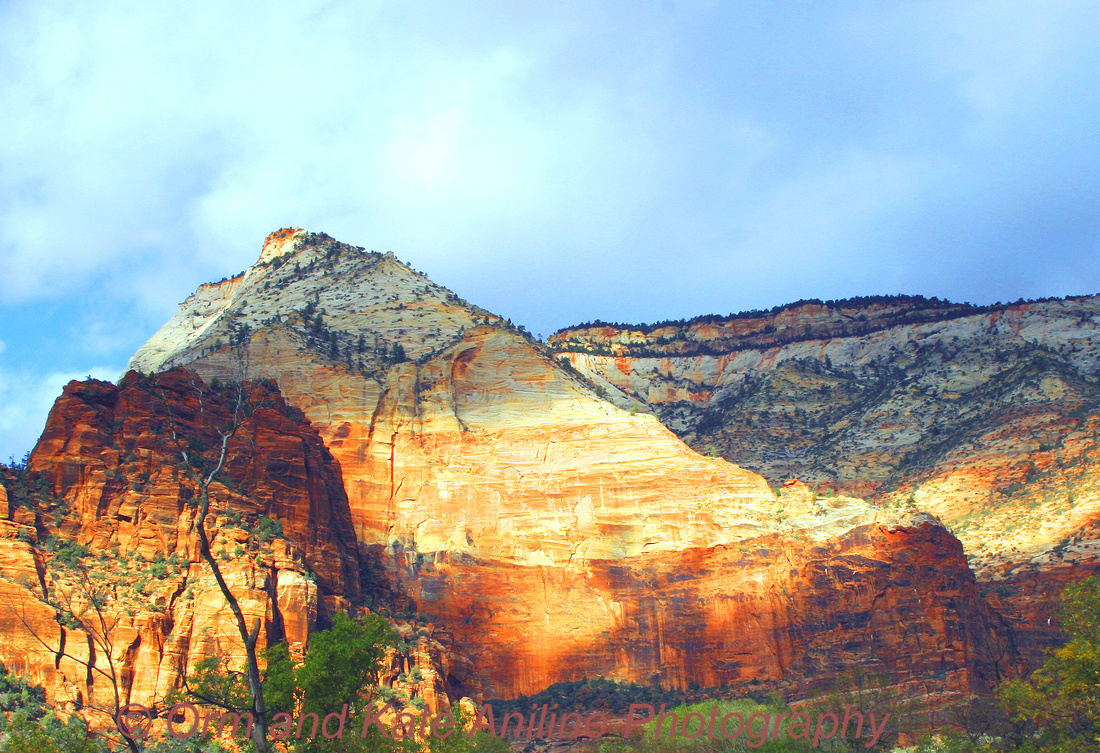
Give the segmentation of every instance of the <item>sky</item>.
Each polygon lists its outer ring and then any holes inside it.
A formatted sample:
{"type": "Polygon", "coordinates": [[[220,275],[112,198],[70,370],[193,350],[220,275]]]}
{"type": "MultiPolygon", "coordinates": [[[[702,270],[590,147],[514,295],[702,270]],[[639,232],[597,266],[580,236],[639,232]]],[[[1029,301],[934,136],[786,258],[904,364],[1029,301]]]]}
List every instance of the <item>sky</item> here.
{"type": "Polygon", "coordinates": [[[17,460],[32,447],[64,382],[89,375],[116,381],[131,355],[199,284],[233,275],[254,263],[269,232],[294,225],[376,251],[387,251],[467,299],[544,335],[584,320],[640,322],[769,307],[805,298],[907,293],[978,303],[1100,292],[1100,4],[1093,0],[754,1],[679,0],[303,2],[0,0],[0,461],[17,460]]]}

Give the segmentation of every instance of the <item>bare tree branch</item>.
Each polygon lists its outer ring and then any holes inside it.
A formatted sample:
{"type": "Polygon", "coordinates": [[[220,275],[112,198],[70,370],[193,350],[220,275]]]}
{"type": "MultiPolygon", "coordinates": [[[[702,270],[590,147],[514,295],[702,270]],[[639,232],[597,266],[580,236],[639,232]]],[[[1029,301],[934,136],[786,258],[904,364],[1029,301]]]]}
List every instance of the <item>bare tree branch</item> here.
{"type": "MultiPolygon", "coordinates": [[[[112,695],[110,706],[99,706],[91,697],[80,704],[89,711],[107,715],[114,722],[122,708],[118,674],[115,662],[113,643],[110,638],[110,633],[117,625],[117,621],[109,627],[99,598],[85,594],[86,600],[95,608],[99,624],[99,630],[85,622],[73,607],[72,600],[67,606],[51,601],[48,591],[41,602],[55,611],[55,619],[61,632],[56,649],[39,634],[39,630],[27,617],[22,602],[17,607],[5,596],[7,610],[16,617],[35,641],[54,656],[56,662],[64,657],[85,668],[89,675],[98,675],[109,683],[112,695]],[[67,650],[66,629],[63,619],[73,623],[76,629],[82,631],[88,637],[92,650],[87,658],[78,657],[67,650]],[[98,654],[102,654],[108,670],[100,667],[97,660],[98,654]],[[93,652],[97,646],[99,651],[93,652]]],[[[125,736],[120,736],[132,753],[141,753],[137,741],[125,736]]],[[[91,586],[86,572],[81,568],[81,587],[91,586]]]]}
{"type": "Polygon", "coordinates": [[[252,710],[255,721],[252,738],[258,753],[267,753],[267,733],[266,710],[256,648],[260,628],[259,619],[250,631],[237,599],[229,587],[213,554],[205,525],[211,505],[211,486],[226,464],[230,442],[252,415],[252,406],[243,381],[236,381],[230,418],[219,426],[210,418],[205,401],[206,387],[194,372],[189,372],[189,383],[196,397],[203,423],[220,438],[216,464],[207,472],[203,474],[199,459],[192,457],[185,444],[180,439],[168,400],[158,385],[158,391],[167,413],[172,439],[185,465],[185,472],[198,488],[198,513],[195,524],[199,538],[201,558],[207,563],[224,598],[229,606],[245,649],[248,685],[252,699],[252,710]]]}

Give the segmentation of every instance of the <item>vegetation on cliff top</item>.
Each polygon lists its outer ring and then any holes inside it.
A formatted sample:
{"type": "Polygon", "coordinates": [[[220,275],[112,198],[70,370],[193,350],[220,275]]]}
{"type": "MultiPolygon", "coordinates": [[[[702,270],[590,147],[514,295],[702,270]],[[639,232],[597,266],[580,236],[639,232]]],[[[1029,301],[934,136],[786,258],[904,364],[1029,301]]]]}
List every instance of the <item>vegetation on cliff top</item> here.
{"type": "Polygon", "coordinates": [[[956,315],[963,316],[1003,309],[1009,306],[1067,300],[1074,300],[1088,296],[1049,297],[1033,299],[1020,298],[1015,302],[980,305],[963,302],[958,303],[932,296],[898,294],[888,295],[856,296],[842,299],[804,299],[766,309],[750,309],[726,314],[705,314],[686,319],[661,320],[651,323],[630,323],[608,322],[598,319],[564,327],[556,331],[554,335],[572,331],[594,328],[608,328],[634,331],[647,334],[657,329],[673,327],[688,327],[698,324],[719,324],[739,320],[773,317],[779,314],[809,306],[818,306],[828,309],[839,310],[881,307],[895,310],[899,316],[907,312],[925,311],[940,312],[942,318],[952,318],[956,315]]]}
{"type": "Polygon", "coordinates": [[[764,310],[748,310],[726,315],[706,314],[687,319],[665,320],[647,324],[633,324],[595,320],[562,328],[549,337],[548,344],[558,352],[581,352],[596,355],[626,355],[639,358],[672,356],[718,356],[763,345],[776,346],[823,338],[863,336],[901,325],[911,325],[945,321],[986,313],[1002,311],[1012,306],[1085,298],[1081,296],[1062,298],[1020,299],[1014,302],[983,305],[951,302],[934,297],[895,295],[891,296],[866,296],[835,300],[805,299],[764,310]],[[660,336],[630,341],[615,340],[614,345],[602,341],[602,335],[589,330],[609,329],[635,336],[649,336],[660,330],[660,336]],[[780,321],[781,315],[807,307],[818,307],[828,312],[797,321],[780,321]],[[694,329],[705,326],[718,327],[739,321],[747,323],[742,332],[694,333],[694,329]]]}

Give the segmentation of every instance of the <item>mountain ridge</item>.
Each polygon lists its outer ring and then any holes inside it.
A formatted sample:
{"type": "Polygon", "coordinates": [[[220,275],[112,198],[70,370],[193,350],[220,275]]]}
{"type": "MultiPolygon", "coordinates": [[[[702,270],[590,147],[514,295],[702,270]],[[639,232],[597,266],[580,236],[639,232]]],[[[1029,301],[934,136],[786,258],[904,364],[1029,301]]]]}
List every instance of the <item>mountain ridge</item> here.
{"type": "MultiPolygon", "coordinates": [[[[745,349],[717,357],[667,354],[651,359],[547,349],[521,328],[464,300],[393,258],[290,227],[268,236],[255,265],[236,276],[201,286],[131,359],[132,369],[153,374],[186,367],[203,390],[228,382],[270,384],[323,445],[340,477],[351,535],[346,554],[360,562],[360,597],[350,588],[344,606],[355,607],[375,576],[392,584],[447,642],[440,659],[456,669],[445,671],[437,692],[512,698],[590,675],[671,686],[767,687],[790,697],[832,687],[852,670],[885,677],[896,690],[946,698],[986,691],[1034,659],[1017,635],[1041,647],[1057,640],[1057,627],[1021,627],[1051,614],[1051,600],[984,597],[958,538],[904,494],[868,502],[839,486],[828,490],[763,476],[737,463],[693,451],[669,427],[699,447],[691,422],[717,406],[723,411],[759,403],[777,416],[740,462],[786,462],[807,443],[788,426],[797,416],[789,390],[814,396],[844,424],[837,405],[868,405],[883,415],[902,416],[910,404],[898,402],[899,364],[878,364],[878,355],[904,339],[888,328],[868,335],[786,343],[758,353],[745,349]],[[737,370],[747,359],[756,365],[752,380],[737,370]]],[[[1047,406],[1091,389],[1091,376],[1074,381],[1074,359],[1035,348],[1028,377],[995,379],[1004,369],[978,371],[1006,406],[1047,406]]],[[[71,494],[62,479],[83,472],[110,511],[131,497],[96,460],[63,470],[37,458],[55,496],[71,494]]],[[[696,324],[691,337],[728,344],[740,337],[773,337],[757,322],[742,318],[726,325],[696,324]]],[[[93,419],[53,427],[43,446],[67,446],[90,434],[93,419]]],[[[907,349],[909,361],[948,370],[961,349],[907,349]]],[[[775,314],[786,335],[816,331],[805,306],[775,314]]],[[[966,317],[946,323],[908,323],[902,329],[948,337],[966,317]]],[[[175,504],[172,490],[140,499],[137,510],[175,504]]],[[[913,444],[885,431],[879,443],[892,453],[913,444]]],[[[977,315],[1010,331],[1017,313],[977,315]]],[[[92,541],[87,524],[64,533],[82,546],[92,541]]],[[[662,333],[630,334],[625,343],[646,347],[662,333]]],[[[841,334],[849,313],[825,312],[841,334]]],[[[7,505],[13,533],[27,514],[7,505]]],[[[26,567],[27,551],[9,560],[13,574],[26,567]]],[[[733,426],[720,414],[708,438],[733,426]]],[[[1012,419],[1047,421],[1045,408],[1012,419]]],[[[1089,560],[1087,541],[1067,554],[1089,560]]],[[[298,509],[284,511],[289,521],[309,515],[298,509]]],[[[686,340],[673,338],[658,347],[679,348],[686,340]]],[[[1032,589],[1045,595],[1049,578],[1032,589]]]]}
{"type": "Polygon", "coordinates": [[[838,328],[835,312],[813,302],[760,318],[713,324],[701,319],[643,333],[629,326],[564,330],[550,339],[559,356],[595,383],[616,405],[654,414],[699,452],[733,458],[777,485],[795,476],[823,494],[850,494],[884,505],[904,501],[935,515],[959,538],[991,604],[1018,625],[1023,650],[1034,662],[1057,637],[1031,627],[1049,623],[1062,585],[1100,569],[1100,295],[1004,304],[994,310],[953,312],[948,318],[923,322],[895,322],[864,335],[838,328]],[[782,338],[761,330],[774,320],[798,336],[782,338]]]}

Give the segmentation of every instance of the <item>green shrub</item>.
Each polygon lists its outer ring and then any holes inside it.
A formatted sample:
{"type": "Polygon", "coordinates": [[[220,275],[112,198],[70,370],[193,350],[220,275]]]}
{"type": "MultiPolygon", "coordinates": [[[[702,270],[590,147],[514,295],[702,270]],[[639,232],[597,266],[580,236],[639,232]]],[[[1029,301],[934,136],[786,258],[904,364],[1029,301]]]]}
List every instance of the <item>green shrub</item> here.
{"type": "Polygon", "coordinates": [[[657,718],[648,723],[640,737],[629,742],[636,747],[627,747],[623,750],[643,750],[654,753],[704,752],[745,751],[746,745],[755,750],[773,753],[813,750],[812,741],[790,738],[785,734],[792,719],[789,715],[781,726],[778,737],[772,737],[775,725],[771,721],[777,712],[790,714],[791,710],[778,704],[764,705],[748,700],[708,701],[675,707],[665,713],[675,715],[679,723],[674,736],[671,730],[672,724],[670,715],[665,717],[660,737],[657,736],[657,718]],[[737,734],[733,719],[729,720],[728,734],[736,734],[732,739],[725,739],[720,730],[720,721],[732,714],[736,714],[748,728],[737,734]],[[711,729],[711,736],[705,733],[713,713],[715,729],[711,729]],[[698,736],[693,739],[687,735],[694,734],[698,736]],[[688,715],[694,715],[689,721],[688,715]]]}
{"type": "Polygon", "coordinates": [[[0,662],[0,711],[11,712],[20,709],[27,709],[33,719],[40,718],[45,712],[44,705],[46,699],[44,689],[39,686],[32,686],[22,679],[10,674],[4,665],[0,662]]]}
{"type": "Polygon", "coordinates": [[[56,552],[52,561],[55,565],[71,568],[75,568],[80,564],[80,560],[89,555],[89,551],[86,547],[75,542],[67,542],[57,546],[56,552]]]}
{"type": "Polygon", "coordinates": [[[40,721],[36,720],[25,710],[14,712],[5,727],[3,740],[0,744],[0,753],[106,753],[108,748],[104,741],[91,732],[85,722],[76,715],[72,715],[67,722],[62,722],[51,712],[42,717],[40,721]]]}
{"type": "Polygon", "coordinates": [[[265,515],[260,517],[255,527],[252,532],[261,542],[266,542],[275,537],[281,537],[283,533],[282,523],[278,520],[265,515]]]}

